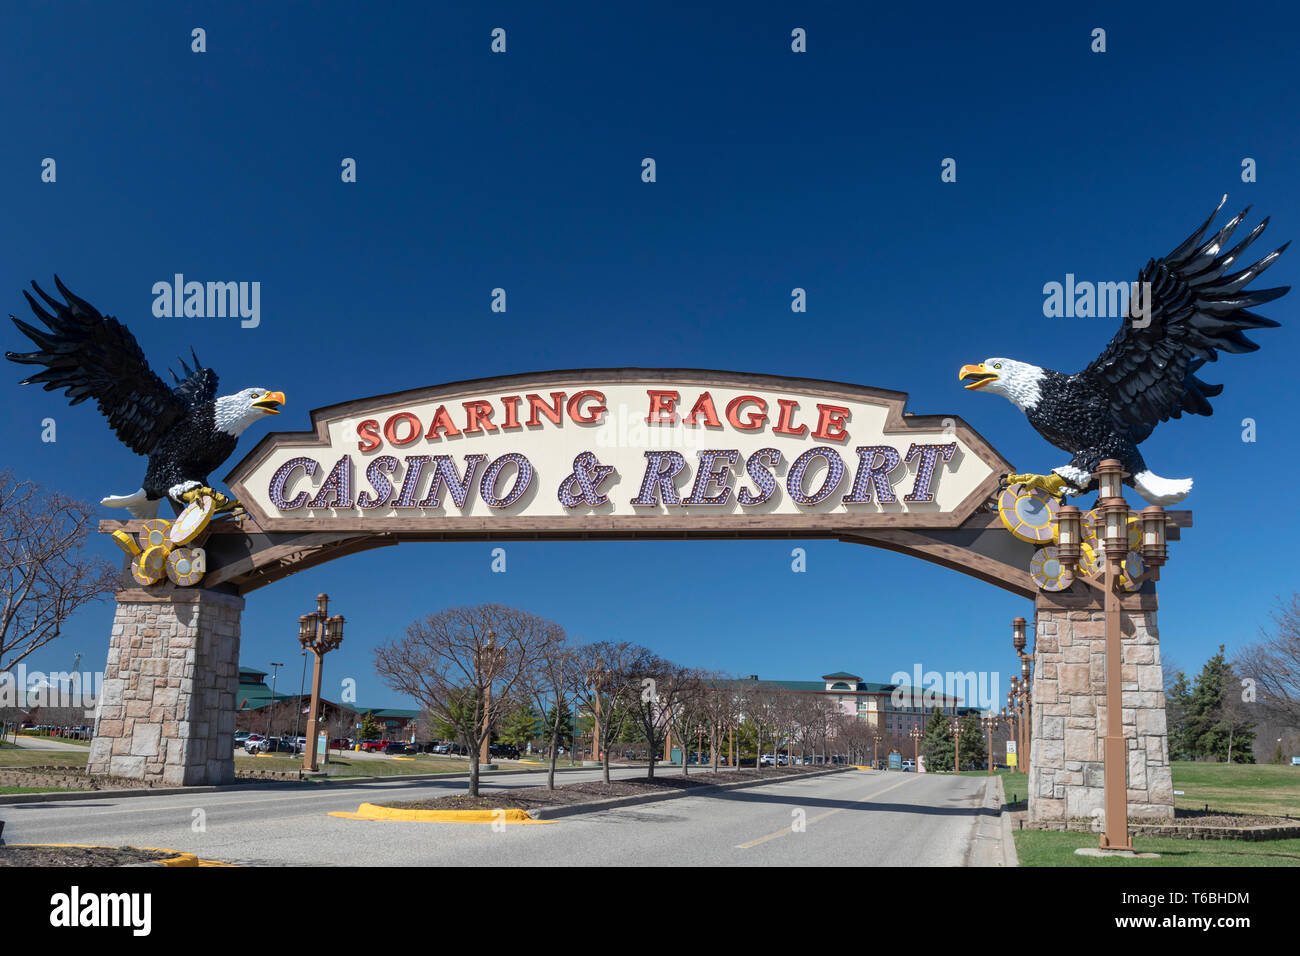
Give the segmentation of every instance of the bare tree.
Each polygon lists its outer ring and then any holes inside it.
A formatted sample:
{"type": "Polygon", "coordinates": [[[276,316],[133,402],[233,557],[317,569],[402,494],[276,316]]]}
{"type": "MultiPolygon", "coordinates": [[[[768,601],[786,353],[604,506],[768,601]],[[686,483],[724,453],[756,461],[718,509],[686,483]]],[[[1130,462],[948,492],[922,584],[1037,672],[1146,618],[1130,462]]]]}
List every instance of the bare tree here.
{"type": "Polygon", "coordinates": [[[562,721],[572,698],[572,690],[578,674],[578,662],[574,652],[563,640],[547,643],[540,653],[535,668],[524,677],[522,688],[546,722],[549,742],[549,754],[547,780],[547,789],[555,789],[555,775],[562,721]]]}
{"type": "Polygon", "coordinates": [[[1238,656],[1234,669],[1239,675],[1255,680],[1256,700],[1271,719],[1292,730],[1300,729],[1300,592],[1291,596],[1289,603],[1281,603],[1274,614],[1275,630],[1273,634],[1263,633],[1260,641],[1245,648],[1238,656]]]}
{"type": "Polygon", "coordinates": [[[701,707],[703,711],[709,736],[713,772],[717,772],[719,765],[719,753],[722,743],[723,734],[736,726],[740,715],[740,697],[733,681],[723,678],[719,673],[702,675],[701,707]]]}
{"type": "Polygon", "coordinates": [[[704,732],[708,725],[707,714],[704,703],[704,684],[700,672],[695,668],[681,667],[671,677],[677,684],[674,703],[669,718],[671,728],[680,745],[682,756],[682,776],[688,775],[689,755],[688,751],[691,740],[704,732]]]}
{"type": "Polygon", "coordinates": [[[490,712],[500,703],[513,699],[526,674],[537,667],[549,646],[563,641],[564,631],[558,624],[527,612],[494,603],[469,607],[450,608],[410,624],[404,637],[381,646],[374,651],[376,671],[390,688],[413,697],[436,718],[450,724],[470,752],[469,796],[479,796],[480,754],[490,732],[490,712]]]}
{"type": "Polygon", "coordinates": [[[569,687],[573,697],[593,720],[593,747],[600,756],[604,782],[610,782],[610,746],[620,737],[625,722],[632,713],[641,687],[641,677],[653,655],[644,647],[626,642],[610,642],[600,641],[574,647],[569,687]]]}
{"type": "MultiPolygon", "coordinates": [[[[658,753],[662,750],[674,711],[687,693],[693,688],[693,677],[688,669],[656,655],[651,655],[643,660],[635,675],[639,690],[634,698],[631,716],[649,744],[648,778],[653,779],[658,753]]],[[[688,741],[683,741],[682,751],[685,758],[688,741]]]]}
{"type": "Polygon", "coordinates": [[[0,671],[8,669],[60,635],[63,624],[83,606],[112,592],[119,585],[119,571],[109,561],[86,554],[86,544],[94,523],[94,507],[56,492],[47,494],[31,481],[18,481],[9,471],[0,472],[0,671]]]}

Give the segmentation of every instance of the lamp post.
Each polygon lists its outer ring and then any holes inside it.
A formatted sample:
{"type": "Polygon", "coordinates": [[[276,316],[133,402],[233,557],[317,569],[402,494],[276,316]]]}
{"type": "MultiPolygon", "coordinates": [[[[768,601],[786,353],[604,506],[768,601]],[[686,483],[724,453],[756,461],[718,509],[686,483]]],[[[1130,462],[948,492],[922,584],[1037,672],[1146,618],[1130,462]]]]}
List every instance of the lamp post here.
{"type": "Polygon", "coordinates": [[[877,733],[873,735],[873,769],[878,769],[878,746],[882,739],[881,734],[877,733]]]}
{"type": "MultiPolygon", "coordinates": [[[[1123,562],[1130,552],[1128,526],[1131,512],[1123,495],[1122,481],[1126,476],[1119,461],[1105,458],[1093,476],[1098,482],[1099,495],[1096,511],[1102,523],[1100,536],[1105,558],[1103,584],[1105,632],[1106,734],[1103,742],[1105,827],[1100,839],[1101,849],[1128,851],[1133,849],[1127,825],[1127,744],[1122,719],[1122,610],[1120,589],[1123,585],[1123,562]]],[[[1153,504],[1139,514],[1141,556],[1148,569],[1140,575],[1130,574],[1129,588],[1136,590],[1148,580],[1158,580],[1160,567],[1167,561],[1167,516],[1162,507],[1153,504]]],[[[1077,560],[1081,524],[1077,509],[1062,508],[1058,514],[1058,533],[1065,532],[1068,547],[1059,551],[1062,562],[1077,560]]]]}
{"type": "MultiPolygon", "coordinates": [[[[303,769],[309,771],[319,770],[316,754],[316,743],[323,672],[324,655],[339,646],[343,638],[344,620],[342,615],[328,616],[328,596],[323,593],[317,596],[317,611],[299,617],[300,627],[299,642],[304,651],[311,651],[315,657],[310,710],[306,730],[307,743],[304,749],[303,769]]],[[[328,761],[328,741],[325,754],[328,761]]]]}
{"type": "Polygon", "coordinates": [[[300,693],[296,703],[295,730],[294,738],[296,743],[299,733],[302,713],[303,709],[301,704],[305,688],[305,677],[306,661],[307,653],[305,649],[299,652],[302,659],[302,668],[300,678],[300,693]]]}
{"type": "MultiPolygon", "coordinates": [[[[1013,643],[1020,665],[1019,695],[1021,704],[1020,721],[1020,738],[1017,745],[1021,755],[1018,759],[1023,761],[1027,773],[1030,759],[1029,747],[1030,727],[1030,691],[1032,667],[1032,656],[1025,651],[1027,643],[1027,621],[1022,617],[1015,617],[1012,622],[1013,632],[1013,643]]],[[[1075,561],[1079,560],[1076,554],[1075,561]]]]}
{"type": "Polygon", "coordinates": [[[272,728],[273,715],[276,698],[276,687],[278,675],[278,668],[284,666],[281,662],[270,662],[273,669],[272,692],[271,698],[268,707],[268,723],[267,738],[273,737],[272,728]]]}
{"type": "Polygon", "coordinates": [[[915,769],[919,774],[919,742],[922,736],[922,732],[919,727],[913,727],[909,733],[914,745],[914,763],[915,769]]]}
{"type": "Polygon", "coordinates": [[[999,716],[995,712],[990,710],[981,719],[986,729],[988,755],[987,764],[987,774],[992,776],[993,770],[993,747],[992,736],[994,728],[999,720],[999,716]]]}
{"type": "Polygon", "coordinates": [[[954,747],[954,773],[960,775],[960,726],[958,717],[954,716],[951,721],[951,728],[953,733],[954,747]]]}
{"type": "Polygon", "coordinates": [[[490,738],[492,683],[503,662],[506,650],[496,646],[496,635],[494,630],[488,630],[486,642],[478,651],[478,678],[484,682],[483,738],[480,748],[480,763],[491,765],[490,738]]]}

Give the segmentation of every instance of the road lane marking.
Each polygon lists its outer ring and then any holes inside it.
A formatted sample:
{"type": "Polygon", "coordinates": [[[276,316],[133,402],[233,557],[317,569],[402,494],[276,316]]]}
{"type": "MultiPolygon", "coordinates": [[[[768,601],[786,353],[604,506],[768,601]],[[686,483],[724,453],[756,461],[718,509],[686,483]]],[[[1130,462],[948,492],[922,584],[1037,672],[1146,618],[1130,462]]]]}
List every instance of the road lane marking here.
{"type": "MultiPolygon", "coordinates": [[[[794,832],[789,826],[780,830],[744,844],[736,845],[740,849],[748,849],[794,832]]],[[[908,783],[914,778],[907,778],[884,789],[873,793],[855,802],[859,803],[866,802],[908,783]]],[[[806,820],[806,825],[817,822],[848,808],[840,807],[828,811],[806,820]]]]}

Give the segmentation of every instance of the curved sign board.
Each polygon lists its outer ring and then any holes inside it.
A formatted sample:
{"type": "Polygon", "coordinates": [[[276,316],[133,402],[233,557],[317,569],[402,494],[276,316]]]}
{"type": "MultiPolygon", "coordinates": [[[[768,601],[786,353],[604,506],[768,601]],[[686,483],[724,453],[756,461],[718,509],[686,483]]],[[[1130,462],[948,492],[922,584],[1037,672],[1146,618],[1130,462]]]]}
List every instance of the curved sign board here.
{"type": "Polygon", "coordinates": [[[312,411],[312,432],[268,434],[226,479],[262,531],[347,530],[465,536],[676,536],[693,532],[755,537],[880,527],[956,527],[996,491],[998,478],[1012,469],[977,433],[955,417],[906,415],[904,393],[815,380],[696,370],[613,369],[551,372],[460,382],[358,400],[312,411]]]}

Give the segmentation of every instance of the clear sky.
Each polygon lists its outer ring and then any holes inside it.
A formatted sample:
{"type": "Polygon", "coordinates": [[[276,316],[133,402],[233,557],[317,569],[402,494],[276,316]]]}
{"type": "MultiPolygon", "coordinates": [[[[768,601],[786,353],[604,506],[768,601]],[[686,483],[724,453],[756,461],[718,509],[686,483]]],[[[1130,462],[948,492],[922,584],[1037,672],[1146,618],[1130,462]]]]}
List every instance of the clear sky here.
{"type": "MultiPolygon", "coordinates": [[[[625,366],[719,368],[846,381],[909,392],[913,412],[962,415],[1021,470],[1043,472],[1065,462],[1004,399],[962,391],[957,367],[999,354],[1073,373],[1101,352],[1117,320],[1043,317],[1045,282],[1134,279],[1147,259],[1168,253],[1229,193],[1222,220],[1247,204],[1274,219],[1257,252],[1300,235],[1295,4],[1092,4],[1082,8],[749,3],[714,11],[695,4],[110,4],[55,2],[0,11],[0,296],[5,312],[28,316],[20,290],[57,272],[80,295],[128,324],[159,371],[194,345],[228,392],[256,384],[288,393],[279,429],[306,428],[309,409],[362,396],[474,377],[562,368],[625,366]],[[261,282],[261,322],[153,317],[151,287],[178,272],[195,279],[261,282]],[[807,289],[808,314],[790,314],[793,287],[807,289]],[[508,313],[489,311],[492,288],[508,289],[508,313]],[[357,183],[340,182],[343,158],[357,159],[357,183]],[[207,53],[191,53],[192,28],[206,29],[207,53]],[[657,160],[657,183],[641,182],[642,158],[657,160]],[[791,52],[792,29],[807,30],[807,53],[791,52]],[[506,29],[507,53],[490,52],[495,27],[506,29]],[[941,161],[956,159],[957,182],[941,182],[941,161]],[[1106,29],[1106,53],[1090,52],[1095,27],[1106,29]],[[56,160],[57,182],[41,182],[44,158],[56,160]],[[1257,161],[1257,182],[1241,181],[1245,157],[1257,161]]],[[[374,677],[370,649],[417,617],[451,604],[502,601],[555,619],[580,639],[633,639],[685,663],[778,679],[811,679],[842,668],[882,682],[898,669],[1011,671],[1010,618],[1032,615],[1032,603],[942,568],[849,544],[808,542],[808,573],[791,573],[790,542],[508,544],[509,573],[490,574],[490,544],[407,545],[342,559],[250,595],[243,621],[243,663],[266,670],[275,659],[297,677],[296,620],[324,590],[348,620],[344,648],[330,657],[327,687],[354,676],[363,706],[409,706],[374,677]]],[[[1254,334],[1262,350],[1210,365],[1201,377],[1226,384],[1213,416],[1163,424],[1142,449],[1157,474],[1195,478],[1195,526],[1174,547],[1160,587],[1163,653],[1193,670],[1223,642],[1233,649],[1255,637],[1275,600],[1297,586],[1284,554],[1300,520],[1281,495],[1300,463],[1293,432],[1298,292],[1259,310],[1284,326],[1254,334]],[[1244,418],[1256,421],[1257,442],[1242,442],[1244,418]]],[[[136,490],[145,464],[119,445],[90,402],[70,410],[61,394],[17,387],[22,369],[5,364],[1,466],[87,500],[136,490]],[[40,441],[43,418],[57,419],[57,442],[40,441]]],[[[81,613],[30,668],[102,667],[112,612],[110,601],[81,613]]],[[[1300,254],[1292,251],[1258,285],[1292,284],[1300,254]]],[[[218,479],[267,431],[256,425],[218,479]]],[[[10,326],[2,347],[20,350],[28,343],[10,326]]],[[[117,560],[107,538],[94,549],[117,560]]]]}

